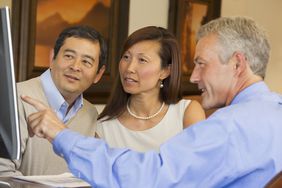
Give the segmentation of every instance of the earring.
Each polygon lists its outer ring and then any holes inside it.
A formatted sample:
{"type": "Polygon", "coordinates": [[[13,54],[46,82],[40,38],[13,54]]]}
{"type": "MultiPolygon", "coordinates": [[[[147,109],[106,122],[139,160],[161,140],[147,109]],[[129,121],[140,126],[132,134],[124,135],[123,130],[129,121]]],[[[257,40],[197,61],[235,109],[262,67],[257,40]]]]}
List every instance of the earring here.
{"type": "Polygon", "coordinates": [[[163,88],[164,87],[162,79],[160,83],[160,88],[163,88]]]}

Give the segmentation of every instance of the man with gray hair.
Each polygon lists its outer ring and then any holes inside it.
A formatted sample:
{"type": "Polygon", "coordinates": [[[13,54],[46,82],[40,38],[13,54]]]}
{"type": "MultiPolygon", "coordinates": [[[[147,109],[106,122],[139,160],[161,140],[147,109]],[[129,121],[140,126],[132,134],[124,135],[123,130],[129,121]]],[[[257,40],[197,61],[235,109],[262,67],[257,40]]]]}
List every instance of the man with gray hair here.
{"type": "Polygon", "coordinates": [[[202,92],[203,104],[204,109],[220,108],[206,120],[193,125],[161,146],[160,153],[153,152],[139,153],[125,149],[117,149],[109,148],[102,140],[84,137],[66,128],[49,109],[39,102],[28,97],[23,97],[23,100],[34,106],[39,112],[29,116],[29,124],[35,134],[40,137],[47,138],[52,142],[55,152],[66,160],[71,171],[77,176],[87,181],[94,187],[186,187],[263,187],[277,173],[282,170],[282,96],[271,92],[263,81],[268,60],[270,47],[264,32],[259,28],[253,20],[240,17],[234,18],[220,18],[210,22],[199,29],[194,60],[195,67],[191,76],[191,82],[196,83],[202,92]]]}

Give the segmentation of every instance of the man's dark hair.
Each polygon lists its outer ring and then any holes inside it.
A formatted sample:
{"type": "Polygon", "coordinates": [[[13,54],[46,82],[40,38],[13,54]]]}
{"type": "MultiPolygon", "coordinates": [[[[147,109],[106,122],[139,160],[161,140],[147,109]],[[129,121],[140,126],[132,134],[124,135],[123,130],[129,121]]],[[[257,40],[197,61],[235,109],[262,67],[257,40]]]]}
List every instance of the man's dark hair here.
{"type": "Polygon", "coordinates": [[[106,43],[104,39],[100,33],[93,28],[92,28],[88,26],[74,26],[65,29],[60,33],[55,43],[54,50],[54,55],[53,59],[55,59],[60,49],[64,43],[64,41],[68,38],[72,37],[86,39],[90,40],[94,42],[98,42],[100,46],[99,64],[99,68],[98,70],[104,65],[106,65],[107,49],[106,43]]]}

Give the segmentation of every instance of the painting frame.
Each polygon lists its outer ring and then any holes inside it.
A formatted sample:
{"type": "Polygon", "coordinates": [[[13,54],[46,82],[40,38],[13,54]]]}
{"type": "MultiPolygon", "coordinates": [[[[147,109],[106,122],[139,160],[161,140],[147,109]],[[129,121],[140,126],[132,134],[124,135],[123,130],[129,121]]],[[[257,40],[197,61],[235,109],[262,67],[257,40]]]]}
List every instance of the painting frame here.
{"type": "Polygon", "coordinates": [[[193,51],[191,49],[192,44],[190,39],[187,43],[187,38],[192,39],[191,33],[195,33],[191,31],[186,32],[185,28],[185,22],[187,22],[187,15],[192,22],[196,19],[192,15],[191,10],[191,6],[196,5],[201,5],[206,6],[206,15],[205,15],[203,24],[213,19],[220,17],[221,4],[221,0],[169,0],[169,5],[168,26],[168,30],[173,33],[176,37],[179,43],[181,51],[182,69],[182,79],[181,83],[182,93],[184,96],[191,95],[196,95],[200,94],[197,85],[190,82],[190,77],[194,66],[193,61],[193,55],[189,52],[193,51]],[[188,66],[187,70],[184,71],[184,66],[188,66]],[[185,36],[183,35],[183,31],[185,31],[185,36]],[[186,41],[185,45],[182,44],[186,41]],[[188,53],[183,53],[185,51],[188,53]]]}
{"type": "MultiPolygon", "coordinates": [[[[26,0],[24,1],[12,0],[12,33],[14,52],[14,57],[16,76],[16,81],[23,81],[38,76],[46,70],[46,67],[37,67],[34,62],[35,58],[36,30],[36,16],[37,0],[26,0]]],[[[111,90],[117,71],[117,65],[120,55],[120,48],[127,37],[128,33],[129,7],[129,0],[111,0],[110,15],[109,26],[110,24],[109,32],[109,36],[107,64],[106,70],[101,80],[97,84],[93,85],[84,93],[84,97],[94,104],[105,104],[110,94],[111,90]]]]}

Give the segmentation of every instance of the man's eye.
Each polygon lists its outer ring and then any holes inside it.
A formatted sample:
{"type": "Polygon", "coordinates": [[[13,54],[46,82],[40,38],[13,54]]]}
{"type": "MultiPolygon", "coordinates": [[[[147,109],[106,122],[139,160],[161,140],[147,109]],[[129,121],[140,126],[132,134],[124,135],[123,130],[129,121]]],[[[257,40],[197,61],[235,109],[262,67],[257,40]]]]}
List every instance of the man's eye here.
{"type": "Polygon", "coordinates": [[[138,60],[142,63],[147,63],[147,60],[143,58],[141,58],[138,60]]]}
{"type": "Polygon", "coordinates": [[[197,62],[196,65],[200,66],[198,67],[203,67],[205,64],[202,62],[197,62]]]}
{"type": "Polygon", "coordinates": [[[92,68],[93,64],[92,62],[87,60],[84,60],[82,61],[85,66],[90,68],[91,66],[92,68]]]}
{"type": "Polygon", "coordinates": [[[204,67],[206,65],[203,63],[199,63],[200,67],[204,67]]]}
{"type": "Polygon", "coordinates": [[[69,54],[66,54],[64,55],[65,59],[70,60],[74,58],[73,56],[69,54]]]}

